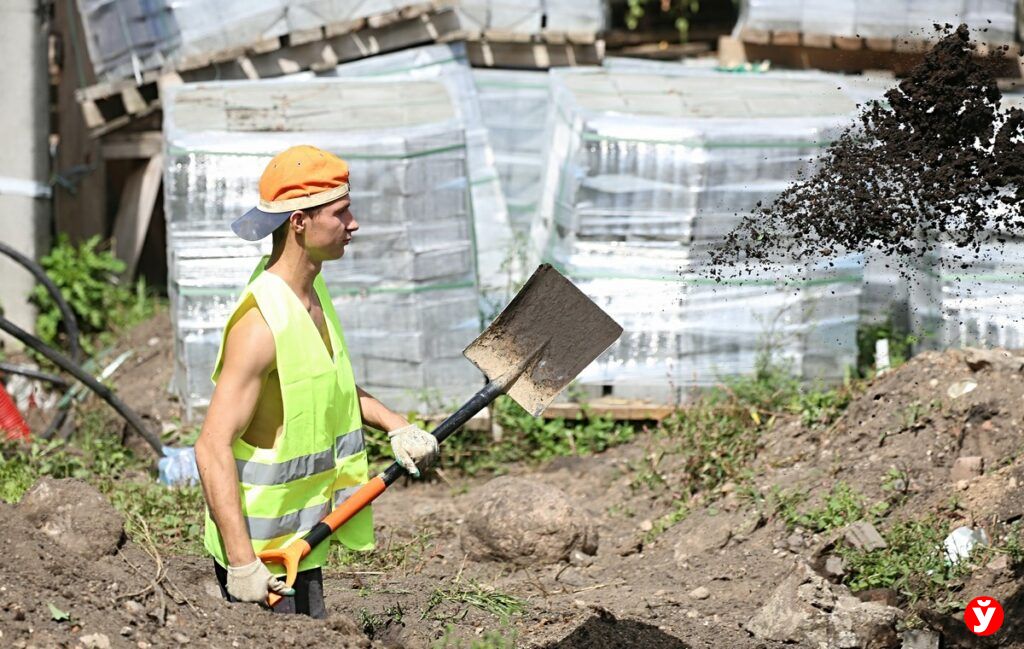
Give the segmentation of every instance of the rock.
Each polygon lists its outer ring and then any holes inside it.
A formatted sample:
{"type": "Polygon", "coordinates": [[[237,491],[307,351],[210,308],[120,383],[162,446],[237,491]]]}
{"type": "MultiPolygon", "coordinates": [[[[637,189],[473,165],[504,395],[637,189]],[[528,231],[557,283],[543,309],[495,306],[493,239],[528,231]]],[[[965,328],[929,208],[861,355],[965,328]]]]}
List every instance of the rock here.
{"type": "Polygon", "coordinates": [[[679,566],[687,562],[690,558],[716,550],[728,544],[735,529],[748,529],[752,526],[747,521],[747,517],[738,513],[719,513],[713,516],[704,511],[699,511],[686,518],[666,533],[667,542],[672,544],[675,563],[679,566]]]}
{"type": "Polygon", "coordinates": [[[1009,568],[1009,557],[1005,554],[999,554],[996,558],[989,562],[986,566],[987,569],[993,572],[999,573],[1007,571],[1009,568]]]}
{"type": "Polygon", "coordinates": [[[882,549],[888,546],[885,541],[878,532],[873,525],[865,521],[858,521],[847,526],[844,532],[844,538],[847,543],[855,548],[869,552],[878,549],[882,549]]]}
{"type": "Polygon", "coordinates": [[[111,642],[106,634],[98,633],[82,635],[79,639],[85,649],[111,649],[111,642]]]}
{"type": "Polygon", "coordinates": [[[584,513],[572,503],[566,494],[558,488],[532,480],[510,476],[503,476],[490,481],[477,491],[468,508],[461,538],[463,548],[471,558],[501,560],[521,565],[565,561],[574,549],[593,555],[597,549],[597,535],[584,513]]]}
{"type": "Polygon", "coordinates": [[[130,638],[134,633],[133,627],[125,625],[121,628],[119,632],[122,637],[130,638]]]}
{"type": "Polygon", "coordinates": [[[805,545],[804,537],[798,532],[795,532],[786,539],[785,547],[795,553],[799,552],[805,545]]]}
{"type": "Polygon", "coordinates": [[[783,581],[764,604],[744,627],[760,640],[844,649],[870,649],[896,646],[895,625],[901,614],[900,609],[871,602],[862,602],[850,594],[846,587],[833,585],[818,575],[807,565],[799,564],[792,574],[783,581]]]}
{"type": "Polygon", "coordinates": [[[710,596],[710,592],[707,588],[702,586],[694,589],[688,593],[688,597],[699,600],[705,600],[710,596]]]}
{"type": "Polygon", "coordinates": [[[190,642],[190,637],[180,632],[176,632],[171,635],[174,641],[180,645],[187,644],[190,642]]]}
{"type": "Polygon", "coordinates": [[[872,589],[867,589],[856,593],[856,597],[864,602],[873,602],[895,607],[898,607],[899,601],[898,593],[894,590],[889,588],[876,588],[872,589]]]}
{"type": "Polygon", "coordinates": [[[971,379],[965,379],[950,384],[946,392],[951,399],[956,399],[965,395],[975,390],[978,386],[977,382],[971,379]]]}
{"type": "Polygon", "coordinates": [[[963,352],[965,362],[974,373],[990,367],[994,367],[1002,371],[1019,372],[1024,368],[1024,358],[1013,355],[1005,350],[984,349],[976,348],[965,348],[963,352]]]}
{"type": "Polygon", "coordinates": [[[571,565],[578,567],[588,567],[594,563],[595,559],[592,555],[589,555],[579,550],[573,550],[570,554],[569,560],[571,565]]]}
{"type": "Polygon", "coordinates": [[[832,555],[827,557],[825,561],[823,570],[826,577],[836,579],[842,577],[845,573],[845,567],[843,559],[840,557],[832,555]]]}
{"type": "Polygon", "coordinates": [[[984,462],[983,457],[977,456],[964,456],[956,459],[951,470],[950,479],[953,483],[957,483],[962,480],[968,480],[982,475],[984,468],[984,462]]]}
{"type": "Polygon", "coordinates": [[[142,615],[144,614],[145,610],[144,606],[140,603],[134,600],[128,600],[124,602],[123,606],[126,611],[133,616],[142,615]]]}
{"type": "Polygon", "coordinates": [[[941,635],[931,630],[909,630],[903,632],[901,649],[940,649],[941,641],[941,635]]]}
{"type": "Polygon", "coordinates": [[[649,532],[653,530],[653,522],[648,519],[640,522],[639,529],[643,532],[649,532]]]}
{"type": "Polygon", "coordinates": [[[24,495],[17,508],[28,522],[66,549],[91,559],[115,553],[122,542],[124,531],[124,519],[101,493],[90,485],[80,480],[41,478],[24,495]]]}

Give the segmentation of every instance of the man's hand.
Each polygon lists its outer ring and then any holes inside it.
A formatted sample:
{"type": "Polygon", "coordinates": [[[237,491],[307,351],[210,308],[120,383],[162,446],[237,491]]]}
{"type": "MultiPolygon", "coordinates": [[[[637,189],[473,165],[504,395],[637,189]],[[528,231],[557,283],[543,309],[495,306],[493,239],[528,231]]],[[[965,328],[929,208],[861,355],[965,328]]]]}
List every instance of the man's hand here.
{"type": "Polygon", "coordinates": [[[419,467],[428,468],[436,459],[439,452],[439,446],[436,438],[416,425],[411,424],[389,432],[393,452],[397,462],[414,477],[420,477],[419,467]]]}
{"type": "Polygon", "coordinates": [[[272,574],[259,558],[251,563],[237,567],[227,566],[227,583],[226,587],[229,594],[236,599],[243,602],[261,602],[265,601],[270,591],[282,596],[290,596],[295,594],[294,589],[288,587],[282,579],[272,574]]]}

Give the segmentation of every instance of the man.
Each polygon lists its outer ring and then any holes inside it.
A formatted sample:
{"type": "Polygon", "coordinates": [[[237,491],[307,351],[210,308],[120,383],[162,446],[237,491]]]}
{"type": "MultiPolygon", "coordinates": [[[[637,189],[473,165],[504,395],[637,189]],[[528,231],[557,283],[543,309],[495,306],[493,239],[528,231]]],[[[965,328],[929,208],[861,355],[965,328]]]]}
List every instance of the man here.
{"type": "MultiPolygon", "coordinates": [[[[348,165],[338,157],[311,146],[295,146],[273,157],[259,181],[260,204],[232,223],[234,233],[252,242],[273,234],[272,254],[260,262],[226,326],[213,379],[216,385],[195,450],[207,507],[205,546],[212,555],[223,595],[230,601],[262,602],[270,590],[285,597],[274,610],[324,617],[321,565],[326,561],[329,543],[323,543],[301,562],[295,588],[289,588],[257,558],[257,551],[285,546],[301,536],[369,478],[363,440],[363,423],[388,432],[395,457],[415,477],[438,456],[437,439],[392,411],[355,384],[341,327],[320,273],[323,262],[341,258],[359,226],[350,208],[348,165]]],[[[334,536],[352,549],[365,550],[373,547],[372,516],[368,508],[339,529],[334,536]]]]}

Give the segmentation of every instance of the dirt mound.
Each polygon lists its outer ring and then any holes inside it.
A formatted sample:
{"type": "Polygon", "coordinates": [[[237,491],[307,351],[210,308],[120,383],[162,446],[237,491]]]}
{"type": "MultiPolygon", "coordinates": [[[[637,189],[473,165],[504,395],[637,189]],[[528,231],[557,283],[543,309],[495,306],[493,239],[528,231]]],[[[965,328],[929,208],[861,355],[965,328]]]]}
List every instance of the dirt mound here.
{"type": "Polygon", "coordinates": [[[469,504],[462,541],[463,547],[471,557],[479,559],[494,559],[519,564],[552,563],[567,560],[573,550],[580,550],[589,556],[597,552],[597,536],[587,518],[563,491],[554,486],[522,478],[504,476],[492,480],[479,490],[469,504]]]}
{"type": "Polygon", "coordinates": [[[24,494],[18,506],[19,511],[29,523],[65,548],[85,557],[91,558],[114,554],[124,538],[124,519],[99,491],[81,480],[43,478],[24,494]]]}
{"type": "Polygon", "coordinates": [[[324,622],[308,618],[276,616],[253,605],[229,605],[217,595],[208,562],[163,557],[152,543],[145,547],[129,543],[113,555],[104,555],[102,546],[90,557],[72,553],[31,522],[20,508],[0,503],[0,517],[5,521],[0,531],[0,542],[5,550],[0,555],[0,625],[3,647],[51,646],[138,647],[196,646],[201,647],[265,647],[272,638],[284,646],[333,647],[369,647],[369,641],[349,618],[337,615],[324,622]]]}

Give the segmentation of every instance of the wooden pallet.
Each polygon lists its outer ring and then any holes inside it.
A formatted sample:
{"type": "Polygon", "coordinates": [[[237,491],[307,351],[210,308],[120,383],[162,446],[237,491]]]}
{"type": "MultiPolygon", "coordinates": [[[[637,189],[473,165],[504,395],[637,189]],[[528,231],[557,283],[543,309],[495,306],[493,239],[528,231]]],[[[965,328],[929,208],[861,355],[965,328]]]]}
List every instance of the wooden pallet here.
{"type": "Polygon", "coordinates": [[[295,32],[246,47],[183,61],[175,70],[149,71],[143,74],[140,83],[133,79],[95,85],[76,91],[76,97],[91,135],[96,137],[117,129],[160,108],[160,89],[167,85],[185,82],[268,78],[309,70],[327,70],[341,63],[431,42],[440,42],[461,29],[458,17],[452,8],[434,9],[433,5],[425,4],[366,19],[329,25],[319,29],[295,32]]]}
{"type": "Polygon", "coordinates": [[[534,40],[501,40],[495,37],[469,38],[453,38],[448,40],[464,40],[468,59],[472,67],[542,70],[554,67],[589,65],[599,65],[604,58],[604,42],[591,34],[589,42],[570,40],[570,36],[563,34],[546,34],[541,38],[534,40]]]}
{"type": "MultiPolygon", "coordinates": [[[[719,42],[719,53],[721,64],[728,66],[734,65],[739,57],[748,62],[767,60],[780,67],[803,69],[817,69],[839,72],[860,72],[866,70],[891,70],[898,75],[906,74],[922,60],[935,41],[900,38],[876,38],[852,37],[784,31],[773,31],[742,29],[737,38],[723,37],[719,42]]],[[[999,54],[993,59],[996,63],[995,74],[1000,77],[1020,77],[1020,47],[1012,45],[1006,52],[981,46],[977,49],[979,58],[999,54]]]]}
{"type": "Polygon", "coordinates": [[[554,66],[599,65],[604,55],[604,43],[592,33],[570,33],[547,31],[535,36],[506,32],[465,30],[454,8],[427,3],[366,19],[329,25],[322,28],[292,33],[246,47],[182,61],[174,71],[150,71],[143,74],[140,83],[130,80],[98,84],[75,92],[92,137],[101,136],[160,109],[160,89],[170,84],[219,80],[255,80],[306,71],[328,70],[341,63],[424,44],[464,42],[470,64],[479,67],[546,69],[554,66]]]}

